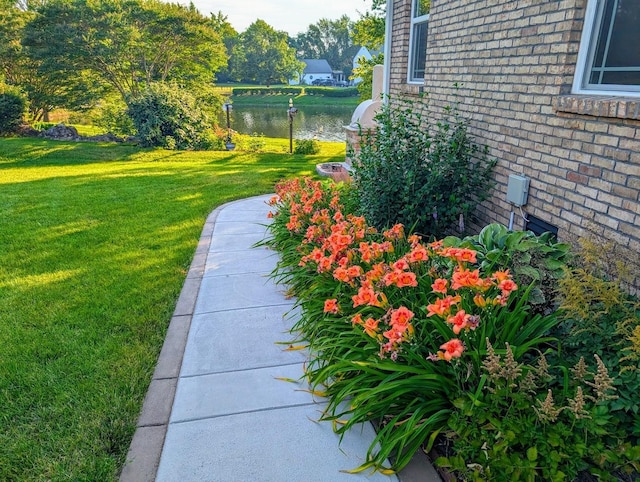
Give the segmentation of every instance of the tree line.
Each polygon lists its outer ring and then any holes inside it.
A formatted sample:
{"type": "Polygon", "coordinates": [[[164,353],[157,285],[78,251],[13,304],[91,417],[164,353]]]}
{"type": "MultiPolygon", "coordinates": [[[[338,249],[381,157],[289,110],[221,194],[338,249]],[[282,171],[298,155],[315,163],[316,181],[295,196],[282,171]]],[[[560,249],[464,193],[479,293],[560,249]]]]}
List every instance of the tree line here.
{"type": "Polygon", "coordinates": [[[116,111],[122,112],[155,83],[162,83],[192,94],[204,111],[217,112],[222,101],[213,89],[217,82],[244,82],[266,85],[284,83],[300,74],[304,67],[303,58],[326,58],[333,68],[351,76],[352,59],[361,44],[375,49],[382,44],[382,36],[374,32],[381,22],[379,0],[373,0],[372,10],[354,22],[345,15],[336,20],[322,19],[294,38],[258,19],[242,33],[236,31],[222,12],[204,17],[192,3],[188,6],[153,0],[0,0],[0,93],[13,89],[25,98],[30,122],[46,119],[48,113],[59,108],[80,112],[101,106],[107,118],[116,111]]]}

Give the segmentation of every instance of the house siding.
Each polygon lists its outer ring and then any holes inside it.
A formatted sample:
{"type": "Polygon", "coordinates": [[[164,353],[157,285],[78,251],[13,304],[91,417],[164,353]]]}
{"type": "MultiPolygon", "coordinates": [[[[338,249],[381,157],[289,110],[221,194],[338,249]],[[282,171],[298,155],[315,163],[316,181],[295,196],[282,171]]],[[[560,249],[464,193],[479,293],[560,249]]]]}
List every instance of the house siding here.
{"type": "MultiPolygon", "coordinates": [[[[470,119],[470,132],[478,142],[490,146],[490,156],[499,160],[495,173],[496,187],[490,199],[483,203],[471,223],[475,230],[490,222],[508,223],[512,207],[505,199],[509,174],[523,174],[531,179],[528,200],[522,211],[557,226],[560,240],[574,242],[581,237],[610,240],[627,249],[635,274],[634,286],[640,286],[640,99],[572,95],[571,91],[587,0],[432,0],[427,45],[427,55],[424,85],[407,84],[411,1],[393,1],[393,14],[389,83],[390,98],[415,97],[422,91],[429,93],[424,108],[431,117],[438,117],[444,107],[457,103],[464,118],[470,119]]],[[[516,207],[514,229],[524,229],[526,223],[516,207]]]]}

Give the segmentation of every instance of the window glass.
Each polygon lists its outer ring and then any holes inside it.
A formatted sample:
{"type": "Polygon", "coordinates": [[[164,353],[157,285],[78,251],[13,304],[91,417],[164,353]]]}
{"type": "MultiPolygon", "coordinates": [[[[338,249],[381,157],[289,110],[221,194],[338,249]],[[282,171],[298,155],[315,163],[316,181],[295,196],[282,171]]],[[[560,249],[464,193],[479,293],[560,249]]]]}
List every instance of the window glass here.
{"type": "Polygon", "coordinates": [[[593,29],[591,35],[591,45],[589,59],[587,63],[583,88],[588,89],[611,90],[640,90],[640,0],[601,0],[598,4],[593,29]]]}
{"type": "Polygon", "coordinates": [[[424,79],[426,59],[426,47],[428,26],[428,22],[423,22],[414,25],[413,34],[413,42],[411,70],[411,81],[421,81],[424,79]]]}
{"type": "Polygon", "coordinates": [[[408,78],[409,82],[421,82],[424,80],[426,57],[427,40],[430,0],[413,0],[410,43],[409,73],[408,78]]]}

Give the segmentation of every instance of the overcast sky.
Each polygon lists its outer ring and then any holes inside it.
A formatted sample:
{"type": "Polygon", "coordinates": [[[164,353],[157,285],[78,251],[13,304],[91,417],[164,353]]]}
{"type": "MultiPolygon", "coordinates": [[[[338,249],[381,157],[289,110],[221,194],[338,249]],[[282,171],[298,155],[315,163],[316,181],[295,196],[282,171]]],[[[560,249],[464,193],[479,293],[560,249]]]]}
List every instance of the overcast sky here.
{"type": "MultiPolygon", "coordinates": [[[[217,14],[220,10],[226,16],[234,29],[240,33],[258,19],[263,20],[275,29],[286,32],[293,37],[299,33],[307,30],[308,26],[323,18],[335,20],[346,14],[352,20],[357,20],[360,16],[358,12],[364,13],[371,7],[371,0],[193,0],[194,4],[199,11],[207,17],[211,13],[217,14]]],[[[180,3],[188,5],[189,0],[179,0],[180,3]]]]}

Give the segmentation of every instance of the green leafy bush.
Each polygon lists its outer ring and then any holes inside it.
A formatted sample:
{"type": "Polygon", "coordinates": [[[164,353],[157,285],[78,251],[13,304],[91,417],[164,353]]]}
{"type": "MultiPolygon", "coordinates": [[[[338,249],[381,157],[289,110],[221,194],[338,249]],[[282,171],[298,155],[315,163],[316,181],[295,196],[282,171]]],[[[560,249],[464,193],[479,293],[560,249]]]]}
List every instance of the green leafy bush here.
{"type": "Polygon", "coordinates": [[[281,95],[298,96],[304,92],[304,87],[296,86],[287,86],[285,87],[237,87],[232,89],[232,95],[236,96],[249,95],[281,95]]]}
{"type": "Polygon", "coordinates": [[[128,97],[127,102],[127,113],[131,118],[136,129],[141,145],[148,147],[161,147],[169,149],[187,150],[194,149],[208,149],[212,144],[212,136],[210,132],[210,123],[192,95],[176,86],[159,83],[152,85],[137,97],[128,97]]]}
{"type": "Polygon", "coordinates": [[[58,124],[53,122],[49,122],[37,121],[39,122],[34,122],[32,125],[33,128],[40,131],[44,131],[58,124]]]}
{"type": "Polygon", "coordinates": [[[357,155],[350,151],[349,157],[353,159],[355,185],[359,195],[362,212],[369,222],[380,230],[399,222],[418,233],[439,238],[444,236],[474,210],[477,204],[487,198],[492,185],[491,176],[496,161],[488,159],[486,146],[482,147],[473,142],[468,134],[467,124],[454,109],[446,109],[444,119],[432,127],[410,100],[399,100],[385,104],[375,118],[379,128],[372,132],[363,130],[360,151],[357,155]]]}
{"type": "Polygon", "coordinates": [[[619,480],[615,474],[631,474],[640,467],[640,448],[627,441],[625,427],[617,423],[611,412],[612,404],[617,398],[614,382],[601,359],[595,354],[596,368],[590,370],[583,357],[572,368],[550,367],[545,357],[541,355],[533,366],[516,362],[509,346],[499,353],[490,346],[483,363],[483,390],[476,390],[455,401],[456,410],[449,419],[447,437],[452,445],[452,455],[434,460],[437,465],[450,468],[465,480],[540,480],[551,481],[574,480],[580,471],[587,471],[608,480],[619,480]],[[557,380],[565,380],[558,387],[557,380]]]}
{"type": "Polygon", "coordinates": [[[305,87],[305,93],[309,95],[314,95],[328,97],[355,97],[359,96],[358,88],[354,87],[343,87],[339,88],[331,87],[313,86],[305,87]]]}
{"type": "Polygon", "coordinates": [[[317,140],[311,139],[296,139],[295,141],[294,154],[312,155],[320,152],[320,146],[317,140]]]}
{"type": "Polygon", "coordinates": [[[455,244],[472,248],[477,251],[480,264],[486,269],[510,269],[518,285],[523,286],[533,285],[529,298],[529,302],[535,312],[546,314],[555,311],[558,281],[564,276],[567,266],[571,259],[571,245],[557,242],[551,233],[547,233],[537,236],[531,232],[519,231],[510,231],[503,225],[495,223],[484,227],[478,235],[469,236],[461,240],[453,238],[447,241],[455,244]]]}
{"type": "Polygon", "coordinates": [[[604,242],[585,238],[580,240],[580,247],[571,266],[559,283],[560,315],[561,324],[555,329],[555,335],[561,342],[560,347],[559,362],[574,363],[581,357],[588,357],[593,353],[598,353],[614,377],[618,397],[611,405],[612,413],[619,424],[627,427],[636,444],[640,444],[640,401],[638,397],[640,390],[640,300],[635,296],[631,296],[625,288],[634,275],[625,261],[628,255],[625,249],[612,242],[604,242]]]}
{"type": "Polygon", "coordinates": [[[22,95],[15,91],[7,89],[4,93],[0,93],[0,135],[11,134],[15,132],[22,122],[26,106],[25,100],[22,95]]]}
{"type": "Polygon", "coordinates": [[[136,131],[132,118],[127,114],[127,106],[120,100],[115,100],[107,102],[93,114],[93,123],[97,126],[102,127],[108,131],[116,135],[127,136],[135,135],[136,131]]]}

